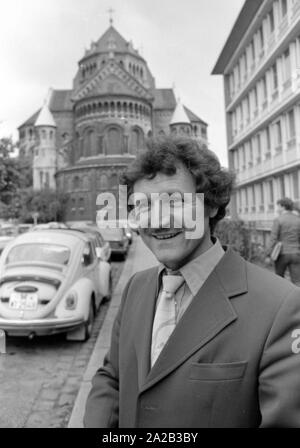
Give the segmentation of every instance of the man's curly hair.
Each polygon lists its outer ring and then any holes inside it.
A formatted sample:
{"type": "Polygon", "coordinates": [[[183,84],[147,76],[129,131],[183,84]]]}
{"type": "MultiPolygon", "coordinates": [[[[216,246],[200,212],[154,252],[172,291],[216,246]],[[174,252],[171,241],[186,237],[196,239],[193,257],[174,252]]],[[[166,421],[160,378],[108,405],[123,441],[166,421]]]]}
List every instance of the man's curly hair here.
{"type": "Polygon", "coordinates": [[[139,180],[144,178],[153,179],[157,173],[162,173],[168,175],[174,175],[179,164],[184,165],[191,174],[195,180],[197,193],[204,193],[204,202],[206,207],[219,209],[216,216],[210,219],[210,229],[212,234],[218,221],[225,217],[226,211],[226,207],[229,202],[234,180],[234,174],[221,167],[220,163],[216,155],[205,147],[202,147],[197,141],[190,138],[181,138],[170,137],[152,141],[148,145],[147,150],[140,152],[134,161],[121,176],[120,183],[127,186],[127,190],[128,198],[133,192],[134,184],[139,180]]]}

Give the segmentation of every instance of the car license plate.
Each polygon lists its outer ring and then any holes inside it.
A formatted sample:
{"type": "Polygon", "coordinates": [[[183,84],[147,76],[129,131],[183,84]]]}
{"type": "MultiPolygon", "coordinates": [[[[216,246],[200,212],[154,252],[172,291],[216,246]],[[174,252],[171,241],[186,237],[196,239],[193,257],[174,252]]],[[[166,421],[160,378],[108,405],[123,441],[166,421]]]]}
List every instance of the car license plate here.
{"type": "Polygon", "coordinates": [[[11,294],[9,303],[9,307],[16,310],[34,310],[37,308],[38,302],[38,295],[35,293],[18,293],[16,292],[11,294]]]}

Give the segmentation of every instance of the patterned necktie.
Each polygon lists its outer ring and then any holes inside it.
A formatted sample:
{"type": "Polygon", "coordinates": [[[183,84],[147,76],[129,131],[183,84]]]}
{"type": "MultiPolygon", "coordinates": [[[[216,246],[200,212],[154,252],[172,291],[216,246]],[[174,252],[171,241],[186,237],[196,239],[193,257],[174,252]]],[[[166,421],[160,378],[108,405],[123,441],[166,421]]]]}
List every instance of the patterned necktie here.
{"type": "Polygon", "coordinates": [[[161,351],[174,329],[176,324],[176,306],[174,298],[177,291],[184,281],[184,278],[180,275],[163,275],[162,282],[163,287],[160,296],[155,315],[152,332],[151,361],[151,366],[153,366],[161,351]]]}

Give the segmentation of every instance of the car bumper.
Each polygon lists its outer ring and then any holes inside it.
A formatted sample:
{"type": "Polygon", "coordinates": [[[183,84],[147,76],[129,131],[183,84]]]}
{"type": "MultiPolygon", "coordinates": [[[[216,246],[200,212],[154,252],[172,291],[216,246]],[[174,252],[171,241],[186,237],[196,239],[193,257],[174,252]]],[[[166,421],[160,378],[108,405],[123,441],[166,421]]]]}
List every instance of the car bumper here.
{"type": "Polygon", "coordinates": [[[49,335],[73,330],[79,326],[84,322],[84,317],[77,317],[75,318],[52,318],[25,320],[10,319],[6,319],[0,318],[0,329],[4,330],[8,335],[13,336],[28,336],[32,334],[38,336],[49,335]]]}

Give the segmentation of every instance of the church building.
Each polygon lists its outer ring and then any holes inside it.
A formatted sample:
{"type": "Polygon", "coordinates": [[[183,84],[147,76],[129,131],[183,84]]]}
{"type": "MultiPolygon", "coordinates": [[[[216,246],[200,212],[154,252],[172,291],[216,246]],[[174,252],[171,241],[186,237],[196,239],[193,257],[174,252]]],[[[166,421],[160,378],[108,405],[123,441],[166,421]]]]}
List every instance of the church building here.
{"type": "Polygon", "coordinates": [[[190,136],[207,146],[207,124],[177,99],[172,88],[156,88],[155,80],[149,69],[146,61],[133,46],[131,42],[127,42],[114,27],[110,18],[110,26],[98,41],[92,43],[78,64],[78,69],[73,81],[73,87],[69,90],[58,90],[50,89],[48,96],[41,108],[19,127],[20,157],[32,159],[33,175],[33,189],[38,190],[46,188],[56,189],[65,192],[69,197],[65,215],[65,221],[96,221],[96,199],[99,193],[108,191],[118,195],[119,176],[133,160],[138,152],[144,149],[148,138],[158,138],[169,134],[190,136]]]}

